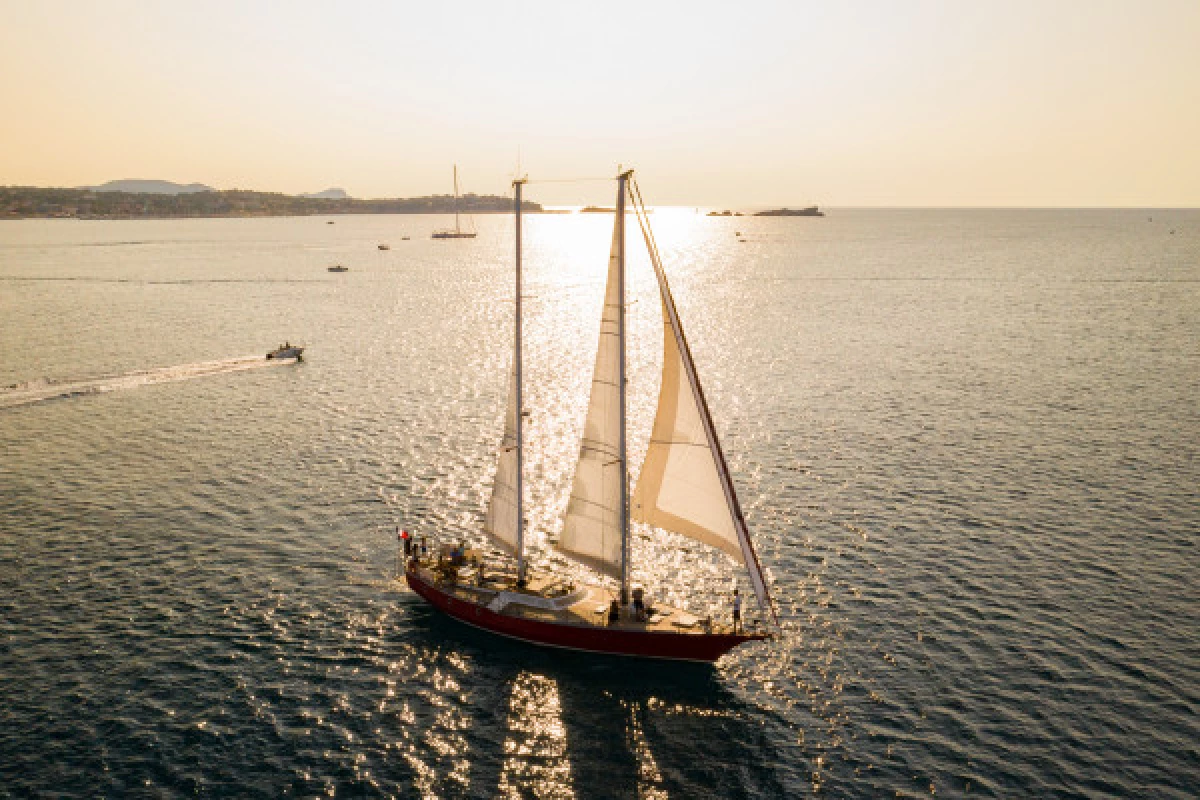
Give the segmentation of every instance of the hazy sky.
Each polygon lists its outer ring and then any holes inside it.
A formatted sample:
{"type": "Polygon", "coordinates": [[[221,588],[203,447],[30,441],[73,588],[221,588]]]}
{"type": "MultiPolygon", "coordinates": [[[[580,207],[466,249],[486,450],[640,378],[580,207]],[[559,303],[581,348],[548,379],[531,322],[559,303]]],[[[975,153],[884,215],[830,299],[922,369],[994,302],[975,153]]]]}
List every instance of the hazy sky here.
{"type": "MultiPolygon", "coordinates": [[[[1200,206],[1200,0],[893,2],[499,2],[64,2],[0,0],[0,184],[80,186],[118,178],[155,178],[293,193],[340,185],[355,196],[407,196],[448,191],[450,164],[458,162],[468,191],[505,193],[520,148],[523,168],[535,177],[607,176],[619,162],[637,167],[649,203],[725,206],[812,203],[827,205],[1115,205],[1200,206]]],[[[564,184],[530,187],[534,199],[565,203],[594,201],[600,188],[564,184]]]]}

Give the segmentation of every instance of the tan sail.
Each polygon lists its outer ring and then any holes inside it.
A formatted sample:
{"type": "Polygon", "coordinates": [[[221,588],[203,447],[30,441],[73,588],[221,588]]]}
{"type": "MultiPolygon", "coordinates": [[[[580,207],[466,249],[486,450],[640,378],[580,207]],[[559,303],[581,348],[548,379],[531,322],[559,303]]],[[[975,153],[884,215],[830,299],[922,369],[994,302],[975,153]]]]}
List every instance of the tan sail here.
{"type": "Polygon", "coordinates": [[[720,549],[744,564],[742,549],[716,463],[670,321],[664,298],[664,361],[658,407],[646,456],[633,497],[632,519],[675,532],[720,549]]]}
{"type": "Polygon", "coordinates": [[[622,494],[625,471],[619,457],[621,429],[620,410],[620,371],[618,253],[619,233],[614,229],[595,368],[579,456],[561,535],[557,547],[563,553],[607,575],[620,578],[622,555],[622,494]]]}

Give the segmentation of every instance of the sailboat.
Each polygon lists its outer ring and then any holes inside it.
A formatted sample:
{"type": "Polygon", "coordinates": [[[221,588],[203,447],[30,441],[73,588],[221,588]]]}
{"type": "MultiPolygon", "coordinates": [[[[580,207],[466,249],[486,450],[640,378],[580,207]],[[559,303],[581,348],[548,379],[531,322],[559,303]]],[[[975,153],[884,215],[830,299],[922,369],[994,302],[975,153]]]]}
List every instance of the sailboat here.
{"type": "Polygon", "coordinates": [[[711,663],[742,643],[772,638],[769,630],[730,625],[647,600],[643,589],[632,586],[630,520],[677,533],[727,553],[746,568],[761,611],[778,625],[765,577],[759,564],[701,386],[632,171],[619,174],[615,223],[591,394],[573,484],[557,548],[562,554],[618,582],[619,591],[600,585],[578,585],[531,572],[525,553],[523,446],[521,227],[523,178],[514,182],[516,233],[516,304],[513,359],[503,437],[484,529],[494,543],[515,559],[515,572],[479,562],[460,546],[443,545],[441,552],[410,557],[405,570],[406,584],[434,607],[469,625],[534,644],[613,655],[711,663]],[[664,359],[658,407],[646,456],[635,491],[630,496],[627,464],[625,353],[625,199],[631,198],[660,290],[664,322],[664,359]]]}
{"type": "Polygon", "coordinates": [[[459,188],[457,174],[457,166],[454,164],[454,195],[455,225],[453,230],[447,229],[437,230],[432,233],[431,238],[436,239],[449,239],[472,238],[476,238],[476,232],[462,230],[460,223],[459,200],[459,188]]]}

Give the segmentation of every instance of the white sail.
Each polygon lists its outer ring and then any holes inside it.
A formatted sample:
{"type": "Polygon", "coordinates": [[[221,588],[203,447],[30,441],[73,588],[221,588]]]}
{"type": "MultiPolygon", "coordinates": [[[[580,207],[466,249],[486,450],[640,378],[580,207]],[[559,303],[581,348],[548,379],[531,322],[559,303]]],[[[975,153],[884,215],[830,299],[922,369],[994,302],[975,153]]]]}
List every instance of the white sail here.
{"type": "Polygon", "coordinates": [[[484,529],[500,547],[512,555],[516,554],[518,542],[518,477],[517,424],[517,381],[514,369],[510,374],[508,399],[503,438],[501,444],[492,492],[485,518],[484,529]]]}
{"type": "Polygon", "coordinates": [[[620,408],[620,346],[619,335],[620,293],[618,269],[619,234],[615,227],[611,251],[595,368],[579,456],[558,549],[573,558],[613,577],[620,578],[622,555],[622,495],[625,470],[619,456],[621,431],[620,408]]]}
{"type": "Polygon", "coordinates": [[[682,535],[720,549],[746,566],[761,608],[773,612],[766,583],[754,550],[715,430],[667,280],[647,225],[639,217],[660,289],[664,321],[664,358],[659,402],[648,448],[632,501],[631,518],[682,535]]]}

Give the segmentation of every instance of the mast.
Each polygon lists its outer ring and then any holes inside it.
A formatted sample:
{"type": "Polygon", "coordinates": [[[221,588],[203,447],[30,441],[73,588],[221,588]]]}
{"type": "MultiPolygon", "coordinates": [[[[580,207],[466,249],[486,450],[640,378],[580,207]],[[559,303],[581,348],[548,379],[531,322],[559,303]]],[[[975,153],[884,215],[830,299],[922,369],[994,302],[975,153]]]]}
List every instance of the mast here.
{"type": "Polygon", "coordinates": [[[618,175],[618,195],[615,209],[618,243],[618,309],[620,429],[618,462],[621,485],[620,497],[621,549],[620,589],[622,605],[628,603],[630,587],[630,534],[626,418],[626,397],[627,391],[626,376],[625,273],[625,205],[627,183],[634,170],[629,170],[618,175]]]}
{"type": "MultiPolygon", "coordinates": [[[[457,174],[457,166],[455,163],[453,169],[454,200],[455,216],[455,230],[456,234],[460,232],[459,219],[459,209],[458,200],[459,194],[457,174]]],[[[519,211],[518,213],[518,220],[519,218],[519,211]]],[[[518,271],[519,269],[519,262],[518,264],[518,271]]]]}
{"type": "MultiPolygon", "coordinates": [[[[517,535],[516,547],[517,553],[517,579],[519,584],[525,581],[525,562],[523,548],[524,522],[523,503],[523,399],[522,374],[522,190],[525,180],[517,178],[513,182],[515,193],[515,286],[516,296],[514,334],[514,355],[516,410],[516,483],[517,535]]],[[[457,195],[457,178],[455,183],[457,195]]]]}

